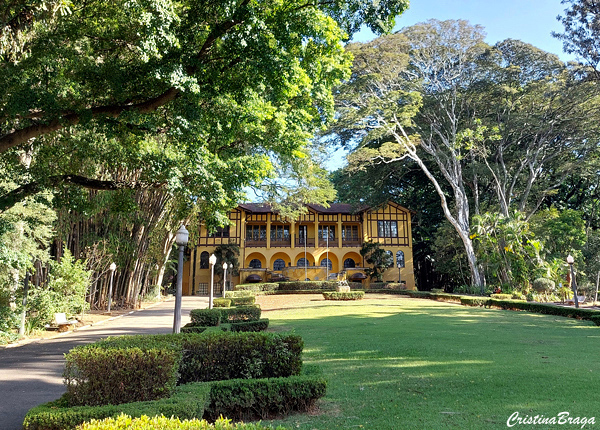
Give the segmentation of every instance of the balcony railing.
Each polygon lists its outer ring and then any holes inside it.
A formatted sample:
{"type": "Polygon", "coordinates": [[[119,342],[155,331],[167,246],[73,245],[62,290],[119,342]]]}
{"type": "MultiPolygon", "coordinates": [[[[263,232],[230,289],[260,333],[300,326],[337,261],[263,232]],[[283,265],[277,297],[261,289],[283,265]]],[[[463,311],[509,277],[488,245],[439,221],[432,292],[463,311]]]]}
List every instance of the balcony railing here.
{"type": "Polygon", "coordinates": [[[302,238],[297,238],[295,242],[295,246],[298,247],[305,247],[303,246],[310,247],[314,247],[315,241],[313,238],[306,238],[308,239],[302,238]]]}
{"type": "Polygon", "coordinates": [[[362,241],[357,238],[350,238],[348,239],[343,239],[342,242],[342,246],[345,247],[361,247],[362,245],[362,241]]]}
{"type": "Polygon", "coordinates": [[[319,247],[325,247],[329,246],[330,248],[339,246],[338,245],[338,239],[336,238],[330,238],[329,241],[321,239],[319,239],[319,247]]]}
{"type": "Polygon", "coordinates": [[[256,239],[246,239],[245,243],[246,245],[246,247],[265,247],[267,246],[267,242],[266,239],[254,240],[256,239]]]}
{"type": "Polygon", "coordinates": [[[291,247],[291,238],[279,238],[275,239],[271,238],[270,242],[270,246],[273,247],[291,247]]]}

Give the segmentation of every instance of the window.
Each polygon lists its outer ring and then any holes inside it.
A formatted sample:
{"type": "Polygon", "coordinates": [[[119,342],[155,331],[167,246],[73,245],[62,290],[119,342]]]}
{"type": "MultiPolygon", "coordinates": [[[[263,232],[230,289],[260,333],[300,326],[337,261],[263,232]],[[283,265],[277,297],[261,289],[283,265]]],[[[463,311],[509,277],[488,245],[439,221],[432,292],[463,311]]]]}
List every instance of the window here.
{"type": "Polygon", "coordinates": [[[286,225],[272,225],[271,228],[271,241],[288,241],[290,238],[290,227],[286,225]]]}
{"type": "Polygon", "coordinates": [[[389,262],[390,260],[391,266],[389,267],[394,267],[394,257],[392,251],[387,250],[386,253],[389,257],[389,262]]]}
{"type": "Polygon", "coordinates": [[[229,238],[230,236],[230,226],[228,225],[224,227],[218,227],[216,231],[215,232],[210,234],[209,237],[214,237],[229,238]]]}
{"type": "Polygon", "coordinates": [[[282,259],[276,259],[273,264],[273,270],[278,271],[284,270],[282,269],[285,268],[285,261],[282,259]]]}
{"type": "Polygon", "coordinates": [[[398,251],[396,254],[396,264],[398,268],[404,268],[405,266],[405,260],[403,251],[398,251]]]}
{"type": "Polygon", "coordinates": [[[352,258],[346,258],[348,259],[344,260],[344,268],[354,268],[356,267],[355,262],[352,258]]]}
{"type": "Polygon", "coordinates": [[[249,264],[249,266],[250,268],[259,269],[262,267],[261,261],[258,259],[252,259],[249,264]]]}
{"type": "Polygon", "coordinates": [[[323,267],[328,267],[329,270],[332,270],[332,263],[330,259],[324,258],[326,259],[321,260],[320,266],[323,267]]]}
{"type": "Polygon", "coordinates": [[[342,237],[343,241],[358,241],[358,226],[356,225],[345,225],[347,226],[342,226],[342,237]]]}
{"type": "Polygon", "coordinates": [[[398,232],[397,221],[389,221],[377,221],[378,229],[378,237],[394,237],[394,238],[398,237],[398,232]]]}
{"type": "Polygon", "coordinates": [[[208,269],[209,267],[209,253],[205,251],[200,254],[200,269],[208,269]]]}
{"type": "Polygon", "coordinates": [[[255,241],[266,241],[266,225],[247,225],[246,230],[246,240],[255,241]]]}
{"type": "Polygon", "coordinates": [[[308,267],[309,265],[308,260],[304,258],[300,258],[298,261],[297,266],[300,267],[308,267]]]}
{"type": "Polygon", "coordinates": [[[319,225],[318,232],[318,236],[320,240],[327,240],[328,237],[330,241],[331,241],[335,239],[335,226],[333,225],[319,225]]]}

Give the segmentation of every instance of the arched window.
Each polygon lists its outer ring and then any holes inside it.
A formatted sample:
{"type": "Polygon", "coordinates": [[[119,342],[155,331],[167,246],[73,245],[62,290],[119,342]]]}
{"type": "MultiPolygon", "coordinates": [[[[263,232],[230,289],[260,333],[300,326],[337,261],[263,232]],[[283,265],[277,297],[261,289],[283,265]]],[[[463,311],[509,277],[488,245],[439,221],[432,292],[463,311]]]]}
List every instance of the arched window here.
{"type": "Polygon", "coordinates": [[[388,251],[390,250],[386,251],[387,255],[388,253],[389,259],[391,262],[391,266],[389,267],[394,267],[394,257],[392,251],[388,251]]]}
{"type": "Polygon", "coordinates": [[[309,265],[308,260],[304,258],[300,258],[297,263],[297,266],[300,267],[308,267],[309,265]]]}
{"type": "Polygon", "coordinates": [[[403,250],[402,252],[401,250],[396,253],[396,261],[397,267],[402,268],[406,267],[405,266],[405,260],[403,250]]]}
{"type": "Polygon", "coordinates": [[[346,258],[348,259],[344,260],[344,268],[355,268],[356,266],[355,261],[351,258],[346,258]]]}
{"type": "Polygon", "coordinates": [[[249,264],[249,266],[250,268],[259,269],[262,267],[261,261],[258,259],[252,259],[249,264]]]}
{"type": "Polygon", "coordinates": [[[331,269],[332,271],[332,263],[330,259],[324,258],[326,259],[321,260],[320,266],[324,267],[328,267],[330,271],[331,269]]]}
{"type": "Polygon", "coordinates": [[[200,269],[208,269],[209,267],[209,253],[205,251],[200,254],[200,269]]]}
{"type": "Polygon", "coordinates": [[[282,259],[276,259],[273,264],[273,270],[278,271],[284,270],[282,269],[285,268],[285,261],[282,259]]]}

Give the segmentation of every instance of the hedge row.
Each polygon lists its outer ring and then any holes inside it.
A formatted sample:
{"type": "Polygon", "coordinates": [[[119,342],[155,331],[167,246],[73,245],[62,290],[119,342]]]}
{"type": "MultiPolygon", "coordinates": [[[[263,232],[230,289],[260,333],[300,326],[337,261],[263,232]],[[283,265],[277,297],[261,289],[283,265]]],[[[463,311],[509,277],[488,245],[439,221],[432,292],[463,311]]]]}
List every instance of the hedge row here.
{"type": "Polygon", "coordinates": [[[213,305],[215,308],[218,307],[225,307],[227,308],[231,306],[231,299],[225,298],[214,298],[213,301],[213,305]]]}
{"type": "MultiPolygon", "coordinates": [[[[371,282],[367,289],[368,290],[406,290],[406,283],[380,282],[371,282]]],[[[363,288],[362,284],[358,283],[360,285],[355,288],[363,288]]]]}
{"type": "Polygon", "coordinates": [[[188,326],[201,326],[205,327],[212,326],[217,326],[222,322],[256,321],[260,319],[261,313],[261,308],[257,306],[242,306],[231,308],[196,309],[190,312],[191,324],[188,326]]]}
{"type": "Polygon", "coordinates": [[[228,298],[252,297],[255,297],[255,293],[254,291],[244,290],[240,290],[236,291],[228,291],[225,293],[225,297],[228,298]]]}
{"type": "MultiPolygon", "coordinates": [[[[259,423],[233,423],[229,420],[224,418],[220,418],[213,424],[206,421],[196,419],[183,421],[178,418],[169,418],[162,416],[149,417],[145,415],[139,418],[132,418],[126,415],[122,415],[116,418],[108,418],[100,421],[94,420],[90,423],[85,423],[78,430],[119,430],[123,429],[138,430],[160,429],[165,430],[269,430],[273,430],[272,427],[266,427],[259,423]]],[[[278,426],[276,430],[286,430],[286,427],[278,426]]]]}
{"type": "Polygon", "coordinates": [[[331,290],[335,291],[338,285],[338,281],[290,281],[288,282],[280,282],[278,290],[281,291],[311,290],[331,290]]]}
{"type": "Polygon", "coordinates": [[[352,291],[348,292],[324,292],[322,293],[326,301],[327,300],[337,300],[341,301],[354,300],[359,300],[364,298],[365,292],[363,291],[352,291]]]}
{"type": "Polygon", "coordinates": [[[230,330],[233,332],[256,332],[265,331],[268,327],[269,323],[269,319],[262,319],[255,321],[244,321],[230,324],[230,330]]]}
{"type": "Polygon", "coordinates": [[[65,357],[66,362],[64,376],[66,387],[66,394],[71,405],[98,405],[126,403],[136,401],[154,400],[160,398],[169,396],[175,387],[180,366],[181,354],[180,350],[172,347],[166,346],[143,348],[138,347],[111,349],[102,348],[92,344],[72,349],[65,357]]]}
{"type": "Polygon", "coordinates": [[[257,379],[220,381],[211,384],[210,402],[207,406],[205,417],[210,420],[215,419],[222,415],[235,420],[245,420],[263,419],[268,417],[286,415],[292,412],[303,412],[311,409],[317,400],[326,394],[326,380],[322,377],[299,375],[286,378],[257,379]]]}
{"type": "Polygon", "coordinates": [[[278,289],[279,285],[278,283],[254,283],[250,284],[239,284],[234,287],[234,291],[242,291],[263,292],[274,291],[278,289]]]}
{"type": "Polygon", "coordinates": [[[78,425],[92,419],[103,419],[109,417],[117,417],[122,413],[134,417],[162,415],[173,416],[183,419],[203,418],[205,407],[210,399],[210,384],[187,384],[175,388],[172,395],[168,398],[152,401],[126,403],[118,405],[92,406],[81,406],[69,407],[66,395],[59,399],[30,409],[24,419],[23,428],[27,430],[52,430],[73,429],[78,425]]]}

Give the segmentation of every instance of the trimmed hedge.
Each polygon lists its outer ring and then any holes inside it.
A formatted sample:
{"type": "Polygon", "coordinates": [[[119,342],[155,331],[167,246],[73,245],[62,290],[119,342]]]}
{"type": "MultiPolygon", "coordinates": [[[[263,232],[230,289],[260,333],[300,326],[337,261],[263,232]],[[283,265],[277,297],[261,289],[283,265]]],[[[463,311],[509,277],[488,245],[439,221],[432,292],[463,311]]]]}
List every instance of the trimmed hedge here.
{"type": "Polygon", "coordinates": [[[331,290],[335,291],[338,285],[338,281],[291,281],[287,282],[279,282],[279,291],[313,290],[331,290]]]}
{"type": "Polygon", "coordinates": [[[255,297],[255,292],[248,290],[239,290],[237,291],[228,291],[225,293],[225,297],[228,298],[250,297],[255,297]]]}
{"type": "Polygon", "coordinates": [[[512,298],[512,294],[495,293],[490,295],[491,298],[501,300],[511,300],[512,298]]]}
{"type": "MultiPolygon", "coordinates": [[[[406,290],[407,288],[406,284],[404,283],[382,282],[373,282],[365,289],[370,290],[379,290],[383,289],[400,290],[406,290]]],[[[362,286],[361,286],[357,288],[362,288],[362,286]]]]}
{"type": "Polygon", "coordinates": [[[215,308],[218,307],[226,307],[226,308],[230,307],[232,303],[231,299],[227,298],[216,298],[214,299],[213,300],[213,305],[215,308]]]}
{"type": "Polygon", "coordinates": [[[327,300],[337,300],[341,301],[354,300],[360,300],[364,298],[365,292],[363,291],[351,291],[347,292],[324,292],[322,293],[326,301],[327,300]]]}
{"type": "Polygon", "coordinates": [[[244,306],[251,305],[255,304],[255,297],[253,296],[249,296],[245,297],[233,297],[228,300],[231,300],[231,304],[234,306],[244,306]]]}
{"type": "Polygon", "coordinates": [[[234,287],[234,291],[246,291],[261,292],[276,291],[279,287],[279,283],[253,283],[251,284],[239,284],[234,287]]]}
{"type": "Polygon", "coordinates": [[[60,399],[32,408],[25,417],[23,425],[24,430],[70,430],[81,424],[92,419],[102,419],[110,417],[117,417],[122,413],[134,417],[162,415],[169,416],[175,416],[181,419],[203,418],[205,407],[209,402],[210,384],[188,384],[176,387],[171,397],[153,401],[125,403],[118,405],[92,406],[81,406],[69,407],[65,395],[60,399]]]}
{"type": "Polygon", "coordinates": [[[181,333],[202,333],[208,329],[210,327],[204,326],[196,326],[192,324],[194,323],[189,323],[180,328],[181,333]]]}
{"type": "Polygon", "coordinates": [[[268,327],[269,323],[269,319],[261,319],[256,321],[246,321],[234,323],[230,323],[230,330],[233,332],[256,332],[265,331],[268,327]]]}
{"type": "Polygon", "coordinates": [[[153,400],[169,396],[175,387],[180,364],[181,354],[178,349],[166,346],[155,347],[150,343],[144,348],[137,347],[106,349],[93,344],[80,346],[73,349],[65,355],[66,364],[64,373],[67,395],[70,405],[98,405],[127,403],[137,401],[153,400]]]}
{"type": "Polygon", "coordinates": [[[190,312],[190,316],[192,325],[199,326],[218,326],[221,321],[222,315],[222,309],[195,309],[190,312]]]}
{"type": "Polygon", "coordinates": [[[490,299],[486,297],[480,297],[462,296],[460,300],[460,301],[462,305],[471,306],[489,306],[490,304],[491,299],[490,299]]]}
{"type": "Polygon", "coordinates": [[[221,316],[219,321],[225,322],[256,321],[260,319],[261,314],[261,310],[259,306],[255,305],[256,306],[242,306],[230,308],[222,308],[218,310],[221,316]]]}
{"type": "Polygon", "coordinates": [[[496,307],[508,310],[522,310],[534,313],[539,313],[543,314],[560,316],[573,318],[596,321],[593,317],[600,316],[600,312],[590,309],[585,309],[560,306],[550,304],[533,302],[500,300],[490,299],[490,305],[496,307]]]}
{"type": "Polygon", "coordinates": [[[460,303],[461,299],[462,296],[453,294],[445,293],[429,293],[429,298],[439,301],[451,302],[460,303]]]}
{"type": "Polygon", "coordinates": [[[223,415],[235,420],[250,419],[262,419],[273,416],[285,415],[297,411],[302,412],[311,409],[317,400],[325,395],[327,383],[323,377],[307,375],[298,375],[285,378],[253,379],[242,379],[222,381],[212,383],[210,402],[206,408],[205,417],[211,420],[223,415]]]}
{"type": "Polygon", "coordinates": [[[301,355],[303,347],[303,340],[299,335],[261,332],[253,333],[209,332],[197,336],[197,340],[184,342],[182,346],[184,350],[180,375],[179,383],[199,382],[245,378],[263,378],[299,375],[302,365],[301,355]]]}
{"type": "MultiPolygon", "coordinates": [[[[123,429],[140,430],[158,429],[165,430],[212,430],[216,429],[221,430],[273,430],[273,427],[266,427],[259,423],[233,423],[229,420],[225,418],[218,418],[214,424],[209,423],[205,420],[181,420],[177,418],[168,418],[164,416],[132,418],[126,415],[122,415],[116,418],[108,418],[104,420],[83,424],[78,430],[119,430],[123,429]]],[[[286,430],[286,428],[279,426],[276,430],[286,430]]]]}

